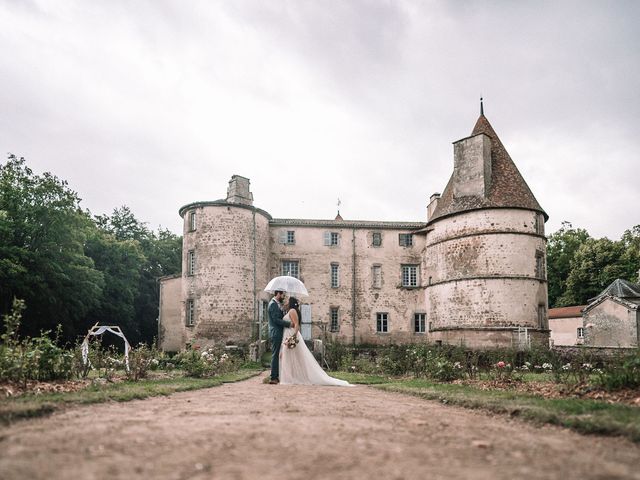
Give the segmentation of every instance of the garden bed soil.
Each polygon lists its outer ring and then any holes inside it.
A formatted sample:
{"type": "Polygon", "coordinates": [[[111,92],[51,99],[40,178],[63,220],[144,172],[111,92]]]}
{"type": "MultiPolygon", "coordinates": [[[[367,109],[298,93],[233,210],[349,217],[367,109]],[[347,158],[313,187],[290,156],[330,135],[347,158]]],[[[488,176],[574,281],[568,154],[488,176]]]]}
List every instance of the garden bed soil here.
{"type": "Polygon", "coordinates": [[[623,389],[611,392],[584,384],[579,384],[572,386],[551,382],[545,382],[529,381],[525,382],[506,379],[504,380],[458,380],[451,383],[470,386],[485,391],[490,390],[513,391],[520,393],[538,396],[551,399],[568,398],[580,398],[603,401],[609,403],[621,403],[636,406],[640,406],[640,389],[623,389]]]}

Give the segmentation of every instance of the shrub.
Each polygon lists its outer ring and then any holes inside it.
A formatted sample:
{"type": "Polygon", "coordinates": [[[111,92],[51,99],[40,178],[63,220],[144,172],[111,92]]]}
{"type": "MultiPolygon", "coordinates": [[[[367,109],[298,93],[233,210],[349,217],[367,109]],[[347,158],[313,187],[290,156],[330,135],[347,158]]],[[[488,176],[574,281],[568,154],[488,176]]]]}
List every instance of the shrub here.
{"type": "Polygon", "coordinates": [[[186,375],[194,377],[208,377],[234,370],[237,366],[240,359],[234,355],[230,355],[222,348],[211,347],[201,351],[196,348],[190,348],[179,354],[176,357],[178,364],[184,371],[186,375]]]}
{"type": "Polygon", "coordinates": [[[596,371],[597,375],[596,384],[608,390],[618,390],[624,388],[636,388],[640,386],[640,349],[633,353],[611,362],[602,369],[596,371]]]}
{"type": "Polygon", "coordinates": [[[0,345],[0,379],[16,381],[26,384],[27,380],[43,380],[66,379],[71,377],[74,369],[73,354],[58,346],[61,330],[60,326],[56,331],[55,337],[51,340],[50,331],[42,332],[40,337],[19,339],[18,333],[25,304],[22,300],[14,299],[11,313],[4,316],[4,332],[0,337],[2,341],[0,345]]]}
{"type": "Polygon", "coordinates": [[[325,349],[325,358],[330,370],[348,369],[354,358],[354,353],[352,349],[337,341],[331,343],[327,343],[325,349]]]}
{"type": "Polygon", "coordinates": [[[129,368],[125,375],[129,380],[136,381],[147,376],[147,372],[151,365],[154,359],[153,356],[153,352],[145,343],[140,343],[138,347],[130,349],[129,354],[129,368]]]}

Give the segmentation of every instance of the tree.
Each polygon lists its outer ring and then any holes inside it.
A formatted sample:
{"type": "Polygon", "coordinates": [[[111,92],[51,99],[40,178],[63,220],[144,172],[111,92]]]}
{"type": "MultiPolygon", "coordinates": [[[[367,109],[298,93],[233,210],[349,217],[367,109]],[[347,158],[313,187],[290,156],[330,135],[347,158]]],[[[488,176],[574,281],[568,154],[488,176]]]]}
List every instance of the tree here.
{"type": "Polygon", "coordinates": [[[98,322],[103,325],[115,325],[120,326],[130,342],[134,344],[140,341],[140,331],[135,315],[134,300],[138,294],[140,275],[145,259],[138,242],[134,240],[119,241],[113,235],[96,228],[93,233],[88,239],[86,249],[87,253],[93,260],[97,269],[103,274],[105,283],[99,303],[88,314],[88,323],[92,325],[98,322]]]}
{"type": "Polygon", "coordinates": [[[625,250],[624,242],[618,241],[612,241],[607,238],[595,239],[589,238],[578,249],[571,263],[571,270],[566,282],[566,289],[558,303],[562,305],[582,305],[588,303],[589,299],[594,298],[611,283],[616,279],[625,277],[625,266],[622,261],[625,250]]]}
{"type": "Polygon", "coordinates": [[[95,313],[96,318],[120,325],[132,342],[143,341],[149,343],[157,336],[157,323],[159,303],[159,291],[158,278],[180,272],[181,268],[181,238],[166,230],[160,230],[157,234],[148,229],[144,223],[137,220],[129,208],[124,206],[114,210],[111,216],[104,215],[96,217],[96,222],[102,235],[95,238],[91,245],[90,254],[98,267],[105,275],[106,282],[104,303],[95,313]]]}
{"type": "Polygon", "coordinates": [[[560,229],[549,236],[547,247],[548,292],[549,304],[552,307],[560,306],[559,301],[566,289],[566,283],[571,270],[571,263],[574,258],[577,251],[590,237],[586,230],[573,228],[571,222],[563,221],[560,229]]]}
{"type": "Polygon", "coordinates": [[[84,254],[84,244],[92,223],[87,214],[80,209],[78,195],[68,188],[67,183],[48,173],[36,176],[23,159],[10,154],[7,162],[0,166],[0,314],[8,313],[14,298],[23,299],[26,304],[21,331],[25,335],[38,335],[41,330],[53,330],[57,324],[62,324],[64,339],[70,339],[79,333],[79,326],[88,311],[96,305],[101,294],[104,283],[102,274],[95,269],[92,260],[84,254]]]}
{"type": "Polygon", "coordinates": [[[156,234],[154,233],[141,243],[146,258],[146,262],[141,274],[140,287],[135,303],[136,315],[140,325],[142,338],[148,342],[157,336],[159,308],[159,288],[158,279],[164,276],[176,274],[181,272],[182,252],[182,238],[165,229],[160,229],[156,234]]]}
{"type": "Polygon", "coordinates": [[[114,209],[112,216],[100,215],[95,217],[96,224],[102,230],[113,235],[117,241],[132,240],[141,242],[148,238],[152,235],[145,223],[137,220],[127,205],[114,209]]]}
{"type": "Polygon", "coordinates": [[[640,225],[637,225],[632,228],[624,232],[621,241],[623,243],[625,250],[621,260],[622,260],[624,271],[624,278],[632,282],[639,283],[640,285],[640,225]]]}

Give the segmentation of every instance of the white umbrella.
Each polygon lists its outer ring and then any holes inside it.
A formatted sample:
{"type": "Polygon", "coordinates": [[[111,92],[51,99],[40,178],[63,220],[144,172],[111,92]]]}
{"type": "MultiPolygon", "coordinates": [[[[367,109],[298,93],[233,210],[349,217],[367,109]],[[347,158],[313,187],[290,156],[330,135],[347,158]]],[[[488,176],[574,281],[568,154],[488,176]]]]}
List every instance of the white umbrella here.
{"type": "Polygon", "coordinates": [[[308,292],[303,282],[296,278],[291,276],[279,276],[272,279],[267,285],[264,290],[265,291],[273,294],[277,290],[285,292],[290,295],[297,296],[301,295],[308,296],[308,292]]]}

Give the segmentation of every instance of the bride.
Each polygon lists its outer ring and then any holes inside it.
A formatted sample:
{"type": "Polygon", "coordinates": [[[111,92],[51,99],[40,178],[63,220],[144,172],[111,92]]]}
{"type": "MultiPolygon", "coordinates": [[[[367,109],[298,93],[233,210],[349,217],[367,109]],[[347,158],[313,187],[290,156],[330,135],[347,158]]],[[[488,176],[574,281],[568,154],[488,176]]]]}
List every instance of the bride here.
{"type": "Polygon", "coordinates": [[[323,370],[307,347],[300,332],[300,320],[299,301],[294,297],[290,297],[284,307],[289,310],[283,319],[291,322],[291,328],[285,328],[280,353],[280,384],[324,385],[333,386],[353,386],[346,381],[331,377],[323,370]]]}

